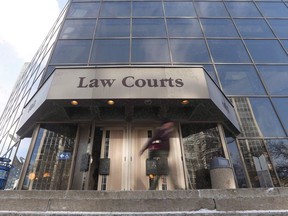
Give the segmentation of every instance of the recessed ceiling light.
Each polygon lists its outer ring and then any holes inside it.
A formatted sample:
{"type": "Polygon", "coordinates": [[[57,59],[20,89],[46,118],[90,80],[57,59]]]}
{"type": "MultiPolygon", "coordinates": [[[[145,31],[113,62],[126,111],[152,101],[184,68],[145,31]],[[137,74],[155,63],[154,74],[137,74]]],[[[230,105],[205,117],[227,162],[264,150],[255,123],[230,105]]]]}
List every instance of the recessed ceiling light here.
{"type": "Polygon", "coordinates": [[[108,100],[107,103],[109,105],[114,105],[116,103],[112,100],[108,100]]]}
{"type": "Polygon", "coordinates": [[[78,105],[78,101],[74,100],[70,102],[72,103],[71,104],[75,106],[78,105]]]}
{"type": "Polygon", "coordinates": [[[189,104],[189,100],[182,100],[181,103],[183,105],[185,105],[189,104]]]}

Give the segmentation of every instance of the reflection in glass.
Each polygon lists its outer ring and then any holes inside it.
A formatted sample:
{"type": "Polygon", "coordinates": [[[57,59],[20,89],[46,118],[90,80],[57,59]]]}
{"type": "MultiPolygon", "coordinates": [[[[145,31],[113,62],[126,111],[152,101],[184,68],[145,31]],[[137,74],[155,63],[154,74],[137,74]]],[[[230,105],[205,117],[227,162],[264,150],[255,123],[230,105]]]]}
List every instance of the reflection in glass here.
{"type": "Polygon", "coordinates": [[[238,63],[246,63],[250,62],[250,59],[243,45],[241,40],[208,40],[208,44],[210,48],[212,55],[213,58],[215,62],[219,63],[223,62],[224,63],[233,63],[231,62],[238,63]]]}
{"type": "Polygon", "coordinates": [[[275,187],[279,186],[279,183],[275,174],[275,172],[273,168],[272,163],[265,146],[263,140],[259,140],[255,139],[251,140],[249,139],[245,139],[247,140],[239,140],[239,145],[242,152],[247,171],[253,188],[257,188],[261,187],[265,188],[270,187],[275,187]]]}
{"type": "Polygon", "coordinates": [[[132,16],[135,17],[156,16],[163,16],[162,3],[163,2],[137,2],[133,1],[132,4],[132,16]]]}
{"type": "Polygon", "coordinates": [[[188,17],[196,17],[196,13],[194,9],[193,4],[192,2],[164,2],[165,6],[165,15],[168,17],[185,17],[183,16],[188,17]]]}
{"type": "Polygon", "coordinates": [[[100,4],[99,2],[95,3],[97,2],[93,3],[72,3],[71,6],[68,11],[67,18],[96,18],[98,15],[99,10],[100,6],[100,4]]]}
{"type": "Polygon", "coordinates": [[[247,65],[218,65],[216,66],[221,83],[225,93],[228,95],[264,95],[265,93],[264,89],[255,70],[253,66],[247,65]]]}
{"type": "Polygon", "coordinates": [[[72,157],[73,153],[77,127],[73,125],[65,124],[46,124],[41,126],[37,135],[34,147],[25,177],[23,189],[34,190],[68,190],[68,182],[72,161],[72,157]]]}
{"type": "Polygon", "coordinates": [[[286,63],[288,62],[288,58],[283,48],[282,48],[277,40],[245,40],[245,42],[252,56],[252,57],[256,63],[286,63]]]}
{"type": "Polygon", "coordinates": [[[272,65],[270,66],[257,66],[258,70],[259,68],[260,74],[261,76],[264,81],[269,93],[272,95],[288,95],[288,84],[287,86],[288,80],[288,66],[284,66],[272,65]]]}
{"type": "Polygon", "coordinates": [[[130,19],[99,19],[98,22],[97,26],[96,37],[129,37],[130,35],[130,19]]]}
{"type": "Polygon", "coordinates": [[[227,10],[225,8],[224,4],[221,2],[195,2],[195,6],[199,17],[229,17],[227,10]]]}
{"type": "Polygon", "coordinates": [[[279,115],[282,122],[282,125],[283,123],[286,130],[286,133],[288,133],[288,114],[287,110],[288,104],[288,98],[272,98],[272,101],[275,107],[278,114],[279,115]]]}
{"type": "Polygon", "coordinates": [[[91,40],[59,40],[57,43],[56,47],[52,56],[51,61],[50,63],[55,64],[55,63],[62,64],[73,63],[71,64],[80,63],[86,63],[88,62],[88,58],[91,45],[91,40]]]}
{"type": "Polygon", "coordinates": [[[130,2],[102,2],[101,10],[100,15],[100,17],[130,17],[130,9],[131,5],[130,2]]]}
{"type": "Polygon", "coordinates": [[[132,42],[132,62],[165,62],[170,62],[169,52],[168,47],[168,43],[166,39],[133,39],[132,42]]]}
{"type": "Polygon", "coordinates": [[[253,2],[225,2],[226,5],[232,17],[260,17],[261,15],[256,7],[253,2]]]}
{"type": "Polygon", "coordinates": [[[132,22],[132,36],[135,37],[166,37],[166,33],[164,19],[133,19],[132,22]]]}
{"type": "Polygon", "coordinates": [[[272,28],[276,34],[279,38],[288,38],[288,20],[272,19],[268,19],[268,21],[272,27],[272,28]]]}
{"type": "Polygon", "coordinates": [[[129,42],[131,40],[95,40],[92,51],[91,62],[92,63],[103,63],[107,62],[108,63],[117,63],[129,62],[129,46],[130,48],[129,42]]]}
{"type": "Polygon", "coordinates": [[[269,17],[288,17],[288,9],[286,5],[284,3],[280,2],[258,2],[257,4],[264,15],[264,16],[269,17]]]}
{"type": "Polygon", "coordinates": [[[172,54],[173,62],[177,62],[196,63],[196,62],[203,63],[207,63],[211,62],[205,42],[201,39],[170,39],[171,50],[172,54]]]}
{"type": "Polygon", "coordinates": [[[201,23],[203,27],[204,32],[206,37],[239,37],[239,36],[234,26],[234,25],[230,19],[201,19],[201,23]]]}
{"type": "Polygon", "coordinates": [[[246,181],[244,167],[241,159],[239,150],[236,143],[235,139],[231,137],[226,137],[226,140],[229,153],[233,166],[237,182],[239,188],[247,188],[248,186],[246,181]]]}
{"type": "Polygon", "coordinates": [[[218,129],[217,129],[216,125],[211,124],[207,124],[203,125],[199,124],[195,125],[191,124],[181,124],[182,137],[186,167],[188,174],[188,189],[204,189],[211,188],[211,184],[209,172],[210,163],[212,158],[223,155],[223,151],[218,129]]]}
{"type": "Polygon", "coordinates": [[[202,31],[201,31],[199,23],[197,19],[167,19],[167,21],[168,33],[169,37],[202,37],[202,31]]]}
{"type": "Polygon", "coordinates": [[[269,100],[265,98],[251,98],[250,100],[254,115],[258,124],[259,128],[260,129],[263,136],[268,137],[277,137],[277,136],[281,137],[285,136],[284,130],[283,129],[279,122],[278,118],[275,113],[269,100]]]}
{"type": "Polygon", "coordinates": [[[280,186],[283,187],[287,187],[288,185],[288,140],[286,139],[274,139],[276,140],[271,139],[269,140],[265,140],[266,142],[267,147],[276,170],[278,176],[280,181],[280,186]]]}
{"type": "Polygon", "coordinates": [[[235,19],[236,24],[239,30],[242,37],[247,38],[275,38],[275,37],[264,19],[235,19]]]}
{"type": "Polygon", "coordinates": [[[60,39],[92,39],[96,23],[96,20],[92,19],[86,20],[87,19],[84,19],[80,20],[66,20],[60,34],[60,39]]]}

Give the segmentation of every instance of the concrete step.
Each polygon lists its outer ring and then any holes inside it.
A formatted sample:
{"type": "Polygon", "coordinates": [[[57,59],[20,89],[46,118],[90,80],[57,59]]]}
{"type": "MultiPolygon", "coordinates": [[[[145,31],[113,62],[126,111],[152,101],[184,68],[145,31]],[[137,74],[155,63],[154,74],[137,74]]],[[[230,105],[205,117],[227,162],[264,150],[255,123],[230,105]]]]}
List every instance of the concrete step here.
{"type": "Polygon", "coordinates": [[[112,192],[96,191],[0,191],[0,215],[55,215],[59,216],[70,215],[80,216],[87,215],[120,215],[124,216],[139,215],[149,216],[153,215],[166,216],[176,215],[182,216],[191,215],[200,216],[209,215],[226,216],[251,215],[255,216],[270,215],[288,215],[288,188],[269,188],[265,189],[252,189],[204,190],[159,191],[116,191],[112,192]]]}

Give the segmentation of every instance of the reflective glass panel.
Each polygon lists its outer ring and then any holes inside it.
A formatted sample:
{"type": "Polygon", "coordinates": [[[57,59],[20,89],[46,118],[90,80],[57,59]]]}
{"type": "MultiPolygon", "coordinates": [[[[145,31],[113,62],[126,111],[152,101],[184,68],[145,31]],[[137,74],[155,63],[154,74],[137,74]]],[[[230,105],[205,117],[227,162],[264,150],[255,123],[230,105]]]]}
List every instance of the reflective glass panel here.
{"type": "Polygon", "coordinates": [[[133,19],[132,22],[132,36],[135,37],[166,37],[166,33],[164,19],[133,19]]]}
{"type": "Polygon", "coordinates": [[[230,95],[264,95],[265,93],[264,89],[259,79],[253,66],[247,65],[216,65],[217,71],[225,94],[230,95]]]}
{"type": "Polygon", "coordinates": [[[272,95],[288,95],[288,66],[279,66],[273,65],[275,66],[257,66],[257,67],[259,70],[261,76],[264,81],[269,93],[272,95]]]}
{"type": "Polygon", "coordinates": [[[133,39],[132,42],[132,62],[170,62],[169,52],[168,47],[168,43],[166,39],[133,39]]]}
{"type": "Polygon", "coordinates": [[[223,62],[224,63],[231,63],[233,62],[238,63],[236,62],[246,63],[250,62],[250,59],[243,45],[241,40],[208,40],[208,44],[210,48],[214,61],[219,63],[223,62]]]}
{"type": "Polygon", "coordinates": [[[135,17],[156,16],[163,16],[162,2],[132,2],[132,16],[135,17]]]}
{"type": "Polygon", "coordinates": [[[261,15],[256,7],[253,2],[227,2],[225,3],[232,17],[261,17],[261,15]]]}
{"type": "Polygon", "coordinates": [[[261,11],[264,15],[264,16],[269,17],[288,17],[288,9],[286,5],[284,3],[280,2],[258,2],[257,4],[259,7],[261,11]]]}
{"type": "Polygon", "coordinates": [[[165,15],[168,17],[172,17],[191,16],[196,17],[196,15],[192,2],[164,2],[165,8],[165,15]]]}
{"type": "Polygon", "coordinates": [[[221,2],[195,2],[195,6],[199,17],[229,17],[228,13],[223,3],[221,2]]]}
{"type": "Polygon", "coordinates": [[[197,63],[207,63],[211,62],[206,45],[204,40],[200,39],[170,39],[170,41],[172,56],[173,62],[197,63]]]}
{"type": "Polygon", "coordinates": [[[67,18],[88,18],[88,17],[92,18],[92,17],[96,18],[98,15],[99,10],[100,6],[100,3],[96,2],[94,3],[72,3],[70,8],[69,9],[67,16],[67,18]]]}
{"type": "Polygon", "coordinates": [[[230,19],[201,19],[201,23],[203,27],[204,33],[206,37],[239,37],[234,25],[230,19]]]}
{"type": "Polygon", "coordinates": [[[213,65],[209,64],[202,64],[202,65],[204,68],[207,73],[208,71],[208,73],[216,84],[219,86],[218,78],[217,78],[213,65]]]}
{"type": "Polygon", "coordinates": [[[216,125],[210,124],[181,124],[181,132],[183,144],[184,151],[183,153],[187,172],[189,180],[188,185],[188,189],[206,189],[211,188],[211,181],[209,173],[209,170],[212,158],[216,157],[223,154],[222,143],[221,144],[220,134],[216,125]]]}
{"type": "Polygon", "coordinates": [[[265,140],[271,159],[272,160],[279,178],[280,182],[280,186],[285,187],[287,187],[288,185],[288,140],[286,139],[268,139],[270,140],[265,140]]]}
{"type": "Polygon", "coordinates": [[[252,106],[253,112],[259,127],[263,136],[268,137],[277,137],[277,136],[281,137],[285,136],[284,130],[283,129],[278,120],[278,118],[275,113],[269,100],[264,98],[252,98],[251,97],[250,102],[252,106]]]}
{"type": "Polygon", "coordinates": [[[287,110],[288,104],[288,98],[272,98],[272,101],[275,107],[277,112],[280,117],[281,121],[285,128],[287,134],[288,132],[288,114],[287,110]]]}
{"type": "Polygon", "coordinates": [[[50,64],[51,62],[52,64],[59,63],[57,64],[65,63],[74,63],[72,64],[79,63],[86,63],[88,62],[88,58],[91,46],[91,40],[59,40],[56,45],[56,47],[53,53],[50,64]]]}
{"type": "Polygon", "coordinates": [[[41,126],[37,135],[33,150],[26,173],[23,185],[23,189],[34,190],[68,190],[68,183],[72,162],[72,157],[74,149],[75,140],[77,128],[75,125],[61,124],[46,124],[41,126]]]}
{"type": "Polygon", "coordinates": [[[131,3],[129,2],[102,2],[101,10],[100,15],[102,17],[130,17],[130,13],[131,3]]]}
{"type": "Polygon", "coordinates": [[[130,40],[95,40],[92,51],[91,63],[118,63],[129,62],[129,60],[130,40]]]}
{"type": "Polygon", "coordinates": [[[96,23],[96,20],[92,19],[92,20],[83,19],[81,20],[66,20],[63,26],[62,30],[60,34],[60,39],[92,39],[96,23]]]}
{"type": "Polygon", "coordinates": [[[98,21],[96,33],[96,37],[129,37],[130,35],[130,19],[99,19],[98,21]]]}
{"type": "Polygon", "coordinates": [[[197,19],[167,19],[168,33],[169,37],[201,37],[202,35],[202,34],[199,23],[197,19]]]}
{"type": "Polygon", "coordinates": [[[275,37],[267,24],[264,19],[235,19],[235,22],[243,38],[275,38],[275,37]]]}
{"type": "Polygon", "coordinates": [[[279,38],[288,38],[288,20],[269,19],[268,20],[268,21],[272,27],[272,28],[276,34],[279,38]]]}
{"type": "Polygon", "coordinates": [[[272,62],[279,63],[286,63],[288,62],[288,58],[283,48],[282,48],[277,40],[245,40],[245,42],[252,56],[252,57],[256,63],[274,63],[272,62]]]}
{"type": "Polygon", "coordinates": [[[288,51],[288,40],[281,40],[282,45],[283,45],[285,50],[286,50],[287,53],[288,51]]]}

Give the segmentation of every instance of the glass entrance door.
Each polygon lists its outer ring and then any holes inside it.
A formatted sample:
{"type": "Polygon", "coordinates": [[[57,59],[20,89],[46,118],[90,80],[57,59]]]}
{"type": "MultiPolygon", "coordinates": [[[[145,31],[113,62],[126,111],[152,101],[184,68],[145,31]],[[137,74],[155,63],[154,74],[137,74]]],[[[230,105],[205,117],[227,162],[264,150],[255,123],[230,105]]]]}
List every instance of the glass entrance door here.
{"type": "MultiPolygon", "coordinates": [[[[139,155],[140,150],[152,135],[156,126],[152,125],[144,126],[140,126],[129,124],[122,127],[104,127],[103,130],[101,144],[101,150],[99,164],[97,190],[106,190],[110,191],[115,190],[147,190],[149,187],[149,178],[146,174],[146,160],[148,156],[147,150],[143,155],[139,155]]],[[[174,135],[171,139],[171,150],[168,161],[170,169],[169,175],[161,178],[158,187],[159,190],[172,190],[175,186],[171,183],[177,181],[178,185],[183,188],[185,187],[183,164],[181,158],[181,147],[178,132],[176,129],[174,135]]]]}

